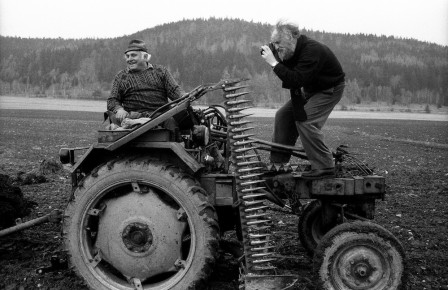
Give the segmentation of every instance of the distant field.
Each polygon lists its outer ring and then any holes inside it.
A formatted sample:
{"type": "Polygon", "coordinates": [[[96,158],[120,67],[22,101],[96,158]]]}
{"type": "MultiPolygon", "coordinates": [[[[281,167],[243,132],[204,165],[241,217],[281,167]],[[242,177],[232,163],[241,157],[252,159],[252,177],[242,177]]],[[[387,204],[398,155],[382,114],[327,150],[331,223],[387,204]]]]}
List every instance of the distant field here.
{"type": "MultiPolygon", "coordinates": [[[[48,98],[34,98],[22,97],[0,96],[0,109],[52,110],[69,111],[102,112],[106,110],[106,100],[54,99],[48,98]]],[[[369,107],[361,107],[362,110],[350,111],[340,111],[336,110],[331,113],[330,118],[341,119],[383,119],[408,120],[448,121],[448,113],[432,113],[428,114],[424,113],[400,112],[396,111],[392,112],[388,111],[377,111],[373,108],[367,109],[369,107]]],[[[254,117],[274,117],[276,109],[256,108],[245,111],[248,113],[252,113],[254,117]]]]}

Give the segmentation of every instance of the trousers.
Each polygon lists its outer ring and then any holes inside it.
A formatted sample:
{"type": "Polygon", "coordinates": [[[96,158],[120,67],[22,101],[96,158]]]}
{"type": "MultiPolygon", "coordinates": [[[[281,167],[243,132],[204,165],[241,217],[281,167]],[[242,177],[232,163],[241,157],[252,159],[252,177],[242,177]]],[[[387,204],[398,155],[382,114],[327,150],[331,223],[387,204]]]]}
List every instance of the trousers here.
{"type": "MultiPolygon", "coordinates": [[[[299,136],[303,147],[311,165],[311,169],[322,169],[334,167],[333,155],[329,148],[325,144],[322,129],[330,114],[341,98],[345,87],[345,83],[341,83],[333,88],[315,93],[311,95],[304,94],[308,100],[304,107],[307,117],[306,121],[301,122],[294,119],[294,111],[291,100],[287,102],[276,112],[274,124],[274,130],[272,140],[273,142],[285,145],[294,146],[299,136]]],[[[287,163],[290,159],[290,154],[272,151],[270,157],[272,163],[287,163]]]]}

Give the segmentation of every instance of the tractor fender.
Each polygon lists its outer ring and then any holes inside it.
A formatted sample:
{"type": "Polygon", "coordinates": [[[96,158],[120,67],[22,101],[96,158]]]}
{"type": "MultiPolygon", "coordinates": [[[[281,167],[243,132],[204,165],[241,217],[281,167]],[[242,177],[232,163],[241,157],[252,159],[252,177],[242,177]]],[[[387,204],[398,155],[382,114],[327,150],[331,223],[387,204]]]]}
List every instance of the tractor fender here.
{"type": "Polygon", "coordinates": [[[77,186],[80,179],[84,176],[88,174],[100,165],[108,162],[112,162],[118,157],[122,157],[128,155],[134,155],[152,157],[161,160],[165,160],[169,163],[181,168],[189,174],[194,175],[204,166],[191,156],[180,143],[174,142],[143,142],[128,145],[112,151],[107,149],[101,144],[96,144],[90,147],[71,168],[72,186],[74,190],[77,186]]]}

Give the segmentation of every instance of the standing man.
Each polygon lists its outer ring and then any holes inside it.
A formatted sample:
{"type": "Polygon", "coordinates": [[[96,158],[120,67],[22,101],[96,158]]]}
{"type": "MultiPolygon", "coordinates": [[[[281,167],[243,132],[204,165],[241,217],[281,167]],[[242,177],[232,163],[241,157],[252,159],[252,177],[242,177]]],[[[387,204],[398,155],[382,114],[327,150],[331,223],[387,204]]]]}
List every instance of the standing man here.
{"type": "MultiPolygon", "coordinates": [[[[124,54],[127,65],[126,69],[119,72],[115,77],[110,96],[107,100],[107,109],[112,122],[118,125],[126,118],[137,119],[135,118],[146,117],[160,107],[168,103],[168,99],[172,100],[179,99],[184,93],[167,69],[163,66],[149,63],[151,56],[148,52],[145,42],[141,40],[131,40],[124,54]]],[[[171,131],[175,131],[176,123],[173,118],[164,122],[164,127],[171,131]]]]}
{"type": "MultiPolygon", "coordinates": [[[[282,87],[290,90],[291,99],[277,111],[275,118],[273,142],[294,146],[299,135],[303,147],[311,164],[311,171],[302,173],[302,178],[311,179],[329,178],[335,176],[334,163],[332,153],[325,144],[322,129],[328,117],[335,106],[341,99],[345,85],[344,79],[345,75],[339,62],[331,50],[326,46],[301,34],[298,26],[292,23],[278,22],[275,26],[271,36],[272,50],[267,44],[261,47],[262,58],[271,66],[274,72],[282,82],[282,87]]],[[[271,152],[271,163],[289,163],[290,155],[276,152],[271,152]]]]}

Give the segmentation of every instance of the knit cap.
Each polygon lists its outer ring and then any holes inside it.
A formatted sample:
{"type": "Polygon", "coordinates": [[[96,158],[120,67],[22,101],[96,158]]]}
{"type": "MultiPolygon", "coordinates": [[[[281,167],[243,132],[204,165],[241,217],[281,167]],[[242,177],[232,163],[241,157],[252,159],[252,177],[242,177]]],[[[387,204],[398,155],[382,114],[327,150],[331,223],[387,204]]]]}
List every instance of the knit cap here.
{"type": "Polygon", "coordinates": [[[148,52],[148,50],[144,41],[136,39],[130,41],[128,47],[125,52],[126,53],[130,51],[141,51],[148,52]]]}

